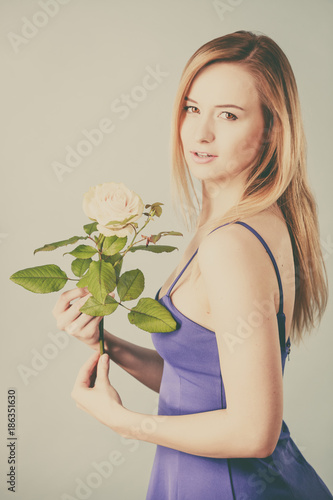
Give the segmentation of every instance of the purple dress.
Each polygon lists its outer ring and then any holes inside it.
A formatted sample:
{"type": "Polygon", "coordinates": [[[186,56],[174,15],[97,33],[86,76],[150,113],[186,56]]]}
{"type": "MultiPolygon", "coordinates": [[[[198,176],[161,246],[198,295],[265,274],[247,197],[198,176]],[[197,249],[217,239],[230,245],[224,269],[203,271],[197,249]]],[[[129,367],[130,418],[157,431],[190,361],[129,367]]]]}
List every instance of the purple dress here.
{"type": "MultiPolygon", "coordinates": [[[[305,459],[290,436],[288,427],[283,420],[279,440],[273,454],[266,458],[233,458],[227,459],[203,457],[186,453],[170,448],[157,445],[146,500],[328,500],[333,498],[328,489],[313,468],[305,459]]],[[[197,250],[171,285],[166,295],[158,299],[160,289],[155,297],[172,313],[179,326],[176,331],[169,333],[152,333],[152,340],[157,351],[164,360],[164,365],[159,397],[158,415],[179,415],[197,413],[226,408],[227,404],[220,367],[217,344],[214,332],[196,323],[181,313],[173,304],[170,297],[172,289],[196,254],[197,250]]],[[[237,222],[251,231],[263,244],[273,263],[277,277],[280,294],[280,305],[277,317],[281,351],[282,371],[284,371],[286,357],[290,350],[290,339],[285,343],[285,316],[283,312],[283,293],[279,270],[270,249],[262,238],[253,228],[242,222],[237,222]]]]}

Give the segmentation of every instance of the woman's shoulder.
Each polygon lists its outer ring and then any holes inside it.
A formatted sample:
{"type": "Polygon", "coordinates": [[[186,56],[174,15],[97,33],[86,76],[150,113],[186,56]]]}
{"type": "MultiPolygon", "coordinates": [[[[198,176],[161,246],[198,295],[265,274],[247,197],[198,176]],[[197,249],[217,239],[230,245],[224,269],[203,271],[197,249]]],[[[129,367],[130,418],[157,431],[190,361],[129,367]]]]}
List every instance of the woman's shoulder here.
{"type": "Polygon", "coordinates": [[[243,222],[247,224],[257,231],[262,237],[272,238],[276,235],[278,237],[289,234],[288,230],[287,223],[280,208],[276,206],[274,208],[272,207],[252,216],[242,218],[241,222],[243,222]]]}
{"type": "Polygon", "coordinates": [[[252,216],[242,218],[239,222],[244,224],[236,224],[224,225],[213,230],[203,239],[200,245],[200,249],[208,248],[212,245],[218,245],[225,244],[237,246],[254,245],[255,248],[258,248],[258,234],[263,239],[274,254],[273,249],[278,255],[283,248],[291,250],[291,242],[287,224],[279,207],[272,209],[268,209],[252,216]]]}
{"type": "Polygon", "coordinates": [[[232,268],[237,275],[240,271],[250,279],[258,286],[274,290],[276,304],[278,304],[279,296],[276,273],[273,268],[271,260],[258,236],[248,228],[252,228],[265,242],[269,248],[277,265],[282,282],[282,286],[285,290],[285,298],[288,303],[287,309],[290,314],[294,297],[294,267],[292,245],[286,222],[281,211],[277,210],[266,210],[255,215],[241,219],[248,227],[238,224],[231,224],[220,228],[210,233],[202,241],[198,250],[198,262],[201,274],[209,273],[211,279],[214,274],[209,269],[213,266],[217,273],[217,267],[222,267],[225,274],[232,274],[232,268]]]}

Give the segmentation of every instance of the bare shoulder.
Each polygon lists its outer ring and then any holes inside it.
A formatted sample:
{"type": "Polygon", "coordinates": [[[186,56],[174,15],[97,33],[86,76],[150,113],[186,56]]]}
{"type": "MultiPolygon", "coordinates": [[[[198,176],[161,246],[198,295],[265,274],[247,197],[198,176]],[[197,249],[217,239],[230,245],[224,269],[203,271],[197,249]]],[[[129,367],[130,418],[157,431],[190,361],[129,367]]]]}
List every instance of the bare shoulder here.
{"type": "Polygon", "coordinates": [[[203,239],[198,249],[198,262],[203,280],[211,283],[223,281],[229,290],[234,285],[236,280],[238,288],[243,290],[243,282],[252,281],[258,290],[258,286],[263,287],[267,284],[267,274],[265,280],[259,279],[265,270],[264,257],[265,249],[260,247],[256,238],[245,228],[239,224],[232,224],[221,228],[212,232],[203,239]]]}
{"type": "Polygon", "coordinates": [[[224,226],[212,232],[203,239],[198,250],[198,256],[199,262],[208,257],[217,251],[233,255],[238,259],[240,256],[254,258],[261,258],[265,250],[258,238],[249,228],[252,228],[266,243],[275,257],[276,261],[284,260],[286,264],[292,255],[292,247],[287,225],[280,210],[272,211],[267,210],[253,216],[241,220],[249,227],[245,227],[241,224],[232,224],[224,226]]]}
{"type": "MultiPolygon", "coordinates": [[[[279,297],[279,291],[277,277],[272,262],[263,245],[256,235],[246,227],[240,224],[232,224],[220,228],[207,235],[201,242],[198,252],[198,262],[203,280],[210,280],[223,275],[227,279],[232,280],[235,274],[242,276],[244,280],[250,280],[260,289],[263,294],[273,295],[276,309],[278,311],[279,297]]],[[[286,222],[280,210],[268,210],[241,220],[256,231],[265,241],[272,253],[277,265],[281,279],[284,296],[284,310],[287,321],[287,330],[290,325],[293,310],[294,296],[294,266],[292,246],[286,222]]]]}

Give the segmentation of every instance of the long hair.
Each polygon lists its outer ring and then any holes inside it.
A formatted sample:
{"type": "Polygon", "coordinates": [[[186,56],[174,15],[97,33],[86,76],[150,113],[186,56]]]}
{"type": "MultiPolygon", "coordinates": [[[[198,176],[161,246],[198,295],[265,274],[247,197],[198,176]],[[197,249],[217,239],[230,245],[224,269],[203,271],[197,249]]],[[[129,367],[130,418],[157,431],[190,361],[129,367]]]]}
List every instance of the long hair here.
{"type": "Polygon", "coordinates": [[[251,164],[241,200],[222,217],[207,224],[207,231],[227,222],[231,223],[256,214],[270,207],[276,202],[282,212],[287,225],[292,244],[295,270],[295,299],[291,329],[291,339],[298,344],[304,333],[312,330],[321,319],[327,305],[328,295],[327,273],[320,245],[317,206],[309,185],[306,167],[306,143],[296,82],[291,66],[285,54],[273,40],[264,35],[259,35],[246,31],[240,31],[214,39],[205,44],[196,51],[187,63],[182,74],[173,109],[171,142],[172,150],[172,191],[174,205],[178,202],[187,227],[193,228],[196,224],[200,205],[184,155],[180,135],[180,129],[185,99],[192,83],[199,71],[208,65],[220,62],[230,62],[239,64],[253,77],[260,101],[264,119],[265,137],[255,159],[251,164]]]}

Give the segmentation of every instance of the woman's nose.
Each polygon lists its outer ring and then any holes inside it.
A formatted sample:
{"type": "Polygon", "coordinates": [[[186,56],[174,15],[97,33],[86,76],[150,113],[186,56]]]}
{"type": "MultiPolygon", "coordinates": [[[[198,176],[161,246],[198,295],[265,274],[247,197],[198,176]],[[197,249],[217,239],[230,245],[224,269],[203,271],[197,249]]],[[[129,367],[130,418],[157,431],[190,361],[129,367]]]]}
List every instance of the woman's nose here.
{"type": "Polygon", "coordinates": [[[198,143],[207,142],[211,142],[213,141],[215,137],[213,128],[210,120],[200,117],[196,124],[195,139],[198,143]]]}

